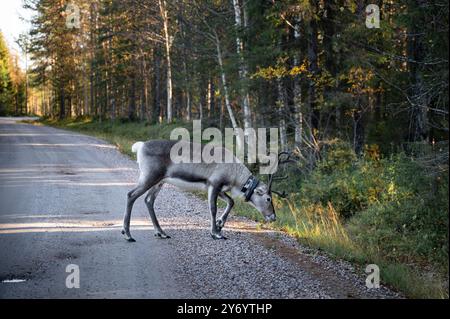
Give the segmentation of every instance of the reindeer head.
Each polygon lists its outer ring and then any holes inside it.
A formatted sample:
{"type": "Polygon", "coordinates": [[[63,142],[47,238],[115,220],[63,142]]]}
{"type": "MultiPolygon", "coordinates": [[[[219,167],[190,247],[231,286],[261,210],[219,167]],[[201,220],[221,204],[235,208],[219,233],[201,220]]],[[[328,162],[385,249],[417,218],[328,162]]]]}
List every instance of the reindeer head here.
{"type": "Polygon", "coordinates": [[[272,201],[272,195],[269,189],[264,183],[260,182],[254,191],[252,195],[249,200],[249,203],[257,209],[264,217],[266,222],[276,221],[276,217],[275,212],[272,201]]]}
{"type": "MultiPolygon", "coordinates": [[[[272,190],[272,184],[274,180],[278,180],[287,178],[287,176],[281,178],[279,177],[275,177],[273,173],[269,175],[268,185],[261,182],[258,184],[249,200],[249,201],[264,217],[266,222],[271,222],[276,220],[276,216],[275,211],[273,204],[272,198],[272,194],[276,194],[281,197],[285,197],[288,195],[284,192],[280,193],[276,191],[272,190]]],[[[277,162],[278,166],[290,162],[294,162],[290,157],[291,155],[286,152],[281,152],[278,156],[278,160],[277,162]],[[283,155],[287,155],[287,158],[280,160],[283,155]]]]}

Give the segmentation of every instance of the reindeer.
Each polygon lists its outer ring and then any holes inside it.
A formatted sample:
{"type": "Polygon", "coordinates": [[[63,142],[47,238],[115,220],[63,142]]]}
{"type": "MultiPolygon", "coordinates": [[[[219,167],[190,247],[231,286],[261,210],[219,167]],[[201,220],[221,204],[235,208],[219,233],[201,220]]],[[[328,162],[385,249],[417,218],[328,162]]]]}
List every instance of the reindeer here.
{"type": "MultiPolygon", "coordinates": [[[[240,197],[257,209],[264,217],[266,222],[276,221],[276,216],[272,200],[272,193],[277,193],[271,190],[273,175],[269,175],[269,180],[267,185],[257,179],[246,166],[239,162],[237,158],[232,155],[233,163],[207,163],[203,161],[199,163],[191,163],[188,158],[180,163],[174,163],[171,158],[171,149],[177,143],[188,143],[184,145],[194,150],[194,144],[186,141],[176,141],[154,140],[156,141],[138,142],[132,146],[132,152],[137,153],[137,157],[140,173],[136,187],[127,194],[127,205],[124,217],[122,233],[127,241],[135,242],[130,232],[130,221],[133,204],[141,196],[148,191],[145,201],[151,219],[156,232],[155,236],[166,239],[170,237],[161,228],[156,217],[154,209],[154,202],[164,183],[168,183],[187,190],[200,190],[207,191],[211,225],[210,233],[213,239],[227,239],[221,234],[229,214],[234,205],[234,198],[240,197]],[[218,197],[227,203],[226,207],[222,215],[216,221],[218,197]],[[232,197],[226,193],[231,193],[232,197]]],[[[218,151],[230,155],[229,151],[221,147],[215,147],[214,152],[218,151]]]]}

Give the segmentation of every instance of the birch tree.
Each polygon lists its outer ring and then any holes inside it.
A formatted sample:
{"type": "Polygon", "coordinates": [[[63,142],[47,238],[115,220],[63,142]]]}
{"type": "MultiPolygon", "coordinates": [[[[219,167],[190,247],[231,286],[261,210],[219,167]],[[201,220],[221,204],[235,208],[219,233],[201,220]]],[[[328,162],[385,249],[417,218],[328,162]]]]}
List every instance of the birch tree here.
{"type": "Polygon", "coordinates": [[[171,54],[172,38],[170,33],[169,24],[169,15],[166,0],[159,0],[159,4],[160,12],[162,18],[163,24],[163,30],[165,42],[166,58],[166,75],[167,97],[167,108],[166,121],[170,124],[173,120],[173,100],[172,102],[173,96],[172,71],[171,54]]]}
{"type": "Polygon", "coordinates": [[[244,55],[244,44],[240,34],[247,26],[243,24],[242,17],[242,11],[238,0],[233,0],[233,5],[235,18],[236,36],[236,49],[239,60],[239,73],[241,89],[242,101],[243,109],[244,117],[243,115],[245,129],[252,127],[251,115],[250,100],[249,93],[247,88],[248,72],[248,67],[245,60],[244,55]]]}

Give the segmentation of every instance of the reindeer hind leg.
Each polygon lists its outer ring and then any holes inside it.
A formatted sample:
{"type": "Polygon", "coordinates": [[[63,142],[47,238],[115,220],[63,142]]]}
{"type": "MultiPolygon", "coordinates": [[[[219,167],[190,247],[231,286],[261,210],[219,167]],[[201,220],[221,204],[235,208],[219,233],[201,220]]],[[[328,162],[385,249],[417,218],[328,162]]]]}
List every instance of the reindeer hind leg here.
{"type": "Polygon", "coordinates": [[[170,238],[162,229],[160,226],[155,213],[154,208],[154,203],[163,185],[163,183],[159,183],[151,188],[148,193],[145,199],[145,202],[147,206],[149,213],[151,219],[155,230],[155,236],[159,237],[160,238],[166,239],[170,238]]]}
{"type": "Polygon", "coordinates": [[[127,204],[126,211],[124,216],[122,233],[127,241],[132,242],[136,241],[132,237],[130,231],[130,222],[132,209],[135,202],[142,195],[153,186],[157,184],[162,178],[157,174],[143,174],[142,171],[138,182],[138,186],[127,194],[127,204]]]}

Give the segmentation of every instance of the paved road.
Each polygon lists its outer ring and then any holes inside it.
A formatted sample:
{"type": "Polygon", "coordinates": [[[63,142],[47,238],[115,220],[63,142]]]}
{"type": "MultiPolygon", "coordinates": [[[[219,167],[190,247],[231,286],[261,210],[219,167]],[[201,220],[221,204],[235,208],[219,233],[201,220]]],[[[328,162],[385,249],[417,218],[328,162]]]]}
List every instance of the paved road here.
{"type": "Polygon", "coordinates": [[[348,264],[334,262],[300,246],[292,239],[278,233],[256,229],[256,224],[234,216],[224,231],[228,233],[229,241],[214,241],[209,237],[207,207],[204,201],[171,187],[164,187],[156,202],[156,210],[161,224],[173,238],[168,240],[156,239],[142,199],[136,202],[132,218],[132,234],[137,240],[136,244],[127,242],[121,237],[120,232],[127,191],[133,187],[137,174],[137,165],[117,151],[115,147],[94,138],[48,127],[23,124],[14,119],[0,118],[0,298],[247,298],[291,298],[396,297],[386,289],[368,291],[364,285],[364,278],[348,264]],[[80,272],[80,289],[67,289],[66,284],[66,267],[71,264],[79,265],[80,272]]]}

